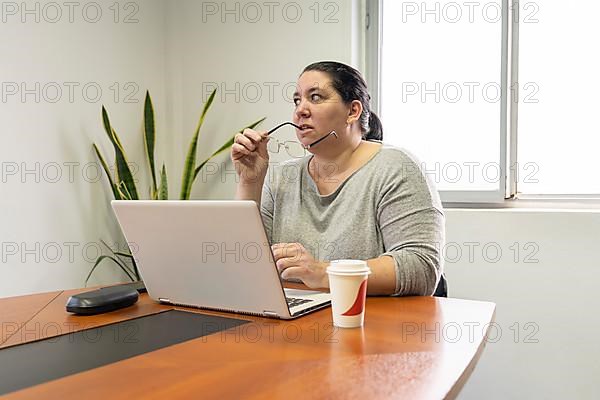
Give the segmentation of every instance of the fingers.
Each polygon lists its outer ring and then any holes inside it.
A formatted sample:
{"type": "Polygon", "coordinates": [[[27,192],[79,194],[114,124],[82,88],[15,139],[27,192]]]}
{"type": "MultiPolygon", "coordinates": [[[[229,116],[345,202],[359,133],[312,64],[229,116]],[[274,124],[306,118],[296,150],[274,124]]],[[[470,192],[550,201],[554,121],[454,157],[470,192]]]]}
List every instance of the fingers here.
{"type": "Polygon", "coordinates": [[[264,139],[268,137],[265,132],[260,133],[250,129],[246,129],[241,133],[236,134],[234,138],[234,142],[242,145],[248,149],[248,150],[253,151],[257,149],[259,143],[261,143],[264,139]]]}
{"type": "Polygon", "coordinates": [[[306,266],[309,261],[303,246],[299,243],[277,243],[272,246],[273,255],[278,271],[285,280],[290,272],[285,272],[291,269],[294,277],[299,277],[298,274],[305,272],[306,266]]]}
{"type": "Polygon", "coordinates": [[[299,258],[303,254],[304,248],[300,243],[277,243],[271,246],[271,247],[275,261],[284,258],[290,258],[295,259],[299,258]]]}
{"type": "Polygon", "coordinates": [[[302,267],[292,267],[285,269],[281,274],[282,279],[288,280],[291,279],[302,279],[304,277],[305,271],[302,267]]]}
{"type": "Polygon", "coordinates": [[[267,132],[258,132],[248,128],[246,128],[243,132],[243,136],[247,137],[248,138],[255,143],[259,143],[260,142],[264,139],[268,137],[267,132]]]}
{"type": "Polygon", "coordinates": [[[286,256],[276,259],[276,267],[280,273],[292,267],[299,267],[305,264],[306,260],[303,259],[301,253],[295,253],[290,256],[286,256]]]}
{"type": "Polygon", "coordinates": [[[254,151],[257,147],[255,143],[250,137],[239,133],[235,135],[234,139],[234,143],[240,145],[244,147],[248,150],[250,151],[254,151]]]}
{"type": "Polygon", "coordinates": [[[328,287],[327,275],[325,273],[325,269],[328,263],[317,262],[301,243],[276,243],[271,246],[277,269],[282,279],[289,280],[299,279],[306,285],[311,288],[328,287]]]}
{"type": "Polygon", "coordinates": [[[266,143],[268,140],[268,135],[264,132],[258,132],[247,128],[241,133],[236,134],[234,138],[234,142],[232,146],[232,158],[234,161],[252,153],[261,147],[266,147],[266,143]]]}
{"type": "Polygon", "coordinates": [[[288,268],[292,267],[294,264],[293,260],[292,260],[289,258],[282,258],[278,260],[277,259],[276,264],[277,268],[280,273],[284,271],[288,268]]]}
{"type": "Polygon", "coordinates": [[[234,143],[232,146],[232,158],[234,161],[244,157],[245,156],[251,153],[252,152],[242,145],[238,143],[234,143]]]}

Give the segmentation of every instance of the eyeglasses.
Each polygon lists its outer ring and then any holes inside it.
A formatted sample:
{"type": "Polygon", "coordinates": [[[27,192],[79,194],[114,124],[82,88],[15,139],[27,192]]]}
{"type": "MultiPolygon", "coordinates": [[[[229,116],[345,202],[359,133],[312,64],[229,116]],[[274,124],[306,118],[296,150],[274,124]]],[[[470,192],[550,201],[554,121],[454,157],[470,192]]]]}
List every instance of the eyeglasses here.
{"type": "Polygon", "coordinates": [[[286,151],[291,157],[296,158],[301,158],[306,155],[306,151],[304,147],[298,142],[290,141],[286,141],[282,142],[272,137],[271,137],[267,144],[267,150],[272,153],[278,153],[280,148],[284,147],[286,151]]]}
{"type": "MultiPolygon", "coordinates": [[[[303,145],[298,142],[291,141],[287,141],[281,142],[276,139],[271,137],[267,144],[267,150],[272,153],[278,153],[280,148],[283,146],[288,154],[289,155],[294,158],[303,158],[306,154],[306,150],[303,145]]],[[[285,122],[280,124],[272,129],[266,133],[269,135],[285,125],[291,125],[298,129],[302,129],[299,126],[291,122],[285,122]]]]}

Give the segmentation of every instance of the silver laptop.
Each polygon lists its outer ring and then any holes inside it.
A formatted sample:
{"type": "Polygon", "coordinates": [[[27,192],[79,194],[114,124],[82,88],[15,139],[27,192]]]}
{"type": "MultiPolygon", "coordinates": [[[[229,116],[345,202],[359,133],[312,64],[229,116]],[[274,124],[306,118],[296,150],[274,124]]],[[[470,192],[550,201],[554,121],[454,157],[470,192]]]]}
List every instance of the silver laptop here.
{"type": "Polygon", "coordinates": [[[314,291],[283,288],[257,205],[254,201],[130,201],[114,200],[112,206],[127,241],[135,257],[140,274],[151,298],[163,303],[284,319],[292,319],[330,305],[330,294],[314,291]]]}

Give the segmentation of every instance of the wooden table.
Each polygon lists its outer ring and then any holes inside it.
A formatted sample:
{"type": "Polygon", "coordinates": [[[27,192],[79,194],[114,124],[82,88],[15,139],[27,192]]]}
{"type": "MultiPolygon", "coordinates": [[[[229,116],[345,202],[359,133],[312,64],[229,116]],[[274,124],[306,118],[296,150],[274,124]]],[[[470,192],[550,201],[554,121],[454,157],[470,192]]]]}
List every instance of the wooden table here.
{"type": "Polygon", "coordinates": [[[164,399],[183,398],[221,399],[256,398],[300,398],[355,399],[374,398],[429,399],[455,398],[472,372],[483,350],[490,324],[494,320],[495,307],[494,303],[427,297],[389,298],[369,296],[366,308],[365,327],[356,329],[341,329],[332,327],[331,310],[327,308],[292,321],[283,321],[159,305],[144,294],[134,306],[110,313],[94,316],[80,317],[66,313],[64,307],[69,296],[85,290],[72,290],[0,299],[1,348],[70,332],[134,318],[170,309],[177,309],[244,319],[252,322],[229,330],[185,342],[118,362],[11,393],[6,399],[73,398],[83,399],[148,398],[164,399]],[[64,327],[65,331],[59,332],[58,327],[64,327]]]}

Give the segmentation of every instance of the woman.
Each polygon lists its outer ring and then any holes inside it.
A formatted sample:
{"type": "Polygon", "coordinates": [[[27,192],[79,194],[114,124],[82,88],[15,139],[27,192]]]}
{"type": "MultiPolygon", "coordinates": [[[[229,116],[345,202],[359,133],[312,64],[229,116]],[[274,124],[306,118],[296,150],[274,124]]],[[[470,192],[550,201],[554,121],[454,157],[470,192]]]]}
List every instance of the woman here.
{"type": "Polygon", "coordinates": [[[319,62],[307,66],[298,79],[294,102],[293,122],[302,128],[296,130],[297,139],[306,147],[322,139],[308,149],[311,155],[286,162],[268,170],[267,133],[248,129],[235,137],[231,155],[239,179],[236,198],[256,201],[260,205],[263,220],[278,269],[283,279],[300,280],[312,288],[328,288],[326,268],[331,259],[365,259],[373,273],[369,276],[368,295],[432,295],[443,271],[441,252],[444,238],[444,215],[438,194],[415,160],[404,151],[382,143],[382,127],[378,118],[370,109],[370,99],[364,79],[354,68],[337,62],[319,62]]]}

